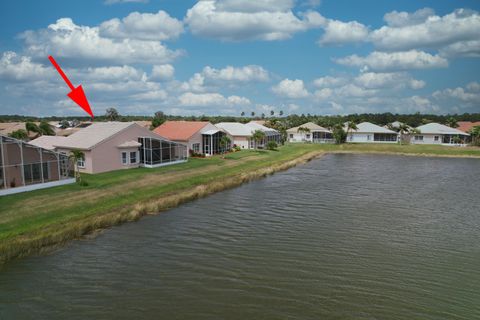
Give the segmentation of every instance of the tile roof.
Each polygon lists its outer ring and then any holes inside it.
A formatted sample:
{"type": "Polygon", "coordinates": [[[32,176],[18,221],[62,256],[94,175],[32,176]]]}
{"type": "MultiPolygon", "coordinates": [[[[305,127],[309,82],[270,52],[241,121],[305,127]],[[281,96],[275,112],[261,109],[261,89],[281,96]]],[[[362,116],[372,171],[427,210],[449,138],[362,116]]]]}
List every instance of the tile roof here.
{"type": "Polygon", "coordinates": [[[436,123],[429,123],[424,125],[417,127],[421,134],[442,134],[463,135],[468,135],[468,134],[462,131],[455,129],[442,124],[436,123]]]}
{"type": "Polygon", "coordinates": [[[476,126],[480,126],[480,121],[474,122],[464,121],[460,121],[456,123],[460,126],[459,127],[455,129],[457,129],[464,132],[468,133],[470,129],[476,126]]]}
{"type": "Polygon", "coordinates": [[[89,126],[65,138],[55,145],[57,147],[65,147],[70,149],[72,148],[86,150],[91,150],[94,146],[133,125],[137,126],[137,124],[130,122],[96,122],[89,126]]]}
{"type": "Polygon", "coordinates": [[[154,130],[154,132],[170,140],[179,141],[188,141],[193,135],[210,123],[206,121],[167,121],[161,125],[154,130]]]}
{"type": "Polygon", "coordinates": [[[258,122],[252,121],[248,123],[245,125],[249,127],[254,131],[259,130],[265,132],[274,132],[278,133],[278,131],[274,129],[270,128],[267,127],[257,123],[258,122]]]}

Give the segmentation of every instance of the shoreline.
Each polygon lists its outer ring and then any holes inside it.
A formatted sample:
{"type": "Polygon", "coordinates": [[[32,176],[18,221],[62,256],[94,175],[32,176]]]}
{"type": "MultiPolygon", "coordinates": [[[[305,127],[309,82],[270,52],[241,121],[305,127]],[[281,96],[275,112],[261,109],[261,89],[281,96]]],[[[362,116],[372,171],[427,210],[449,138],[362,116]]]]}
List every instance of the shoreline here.
{"type": "MultiPolygon", "coordinates": [[[[100,211],[77,221],[67,221],[59,225],[53,224],[30,234],[20,234],[9,239],[4,243],[0,245],[0,266],[11,260],[38,254],[46,254],[65,246],[73,240],[82,239],[93,239],[105,230],[116,225],[128,222],[136,221],[147,215],[156,215],[185,203],[222,191],[234,188],[251,181],[257,180],[277,172],[283,171],[329,154],[381,154],[397,156],[444,158],[479,159],[480,156],[472,155],[461,155],[403,152],[372,150],[327,150],[320,148],[316,149],[312,146],[305,148],[305,152],[292,159],[287,158],[276,163],[264,165],[251,171],[239,167],[237,172],[231,174],[227,173],[224,177],[204,182],[200,179],[199,184],[177,190],[168,191],[163,194],[132,203],[128,203],[114,210],[100,211]],[[314,149],[309,151],[308,148],[314,149]]],[[[257,161],[248,159],[245,164],[257,161]]],[[[239,160],[227,159],[226,163],[239,160]]]]}
{"type": "Polygon", "coordinates": [[[245,183],[263,178],[278,172],[287,170],[298,165],[306,163],[325,154],[325,151],[311,151],[295,159],[272,165],[249,172],[240,172],[220,181],[213,181],[200,184],[173,194],[169,193],[156,199],[151,199],[128,206],[119,211],[102,213],[92,219],[70,226],[66,226],[62,229],[54,231],[47,227],[43,230],[48,236],[39,236],[32,239],[20,237],[0,246],[0,266],[12,260],[40,254],[47,254],[63,247],[73,240],[79,240],[84,238],[93,239],[108,228],[128,222],[136,221],[147,215],[156,215],[185,203],[198,199],[206,197],[211,194],[237,187],[245,183]]]}

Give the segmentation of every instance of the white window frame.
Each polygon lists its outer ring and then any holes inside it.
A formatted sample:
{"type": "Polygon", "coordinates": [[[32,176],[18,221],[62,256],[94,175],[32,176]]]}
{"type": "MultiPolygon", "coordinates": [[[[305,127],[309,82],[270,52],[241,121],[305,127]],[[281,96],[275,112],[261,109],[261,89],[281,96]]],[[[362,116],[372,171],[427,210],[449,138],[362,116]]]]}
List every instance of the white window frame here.
{"type": "Polygon", "coordinates": [[[129,153],[129,157],[128,159],[130,164],[137,164],[138,162],[138,155],[136,151],[130,151],[129,153]],[[132,162],[132,154],[136,155],[135,156],[135,160],[136,161],[132,162]]]}
{"type": "Polygon", "coordinates": [[[128,165],[129,163],[128,152],[124,151],[123,151],[121,153],[121,163],[124,165],[128,165]],[[125,154],[125,159],[124,157],[125,154]]]}
{"type": "Polygon", "coordinates": [[[193,143],[192,146],[192,151],[197,154],[200,153],[200,143],[193,143]]]}
{"type": "Polygon", "coordinates": [[[83,156],[77,159],[77,167],[80,168],[85,168],[85,157],[83,156]]]}
{"type": "Polygon", "coordinates": [[[415,141],[423,141],[423,135],[416,135],[414,138],[415,141]]]}

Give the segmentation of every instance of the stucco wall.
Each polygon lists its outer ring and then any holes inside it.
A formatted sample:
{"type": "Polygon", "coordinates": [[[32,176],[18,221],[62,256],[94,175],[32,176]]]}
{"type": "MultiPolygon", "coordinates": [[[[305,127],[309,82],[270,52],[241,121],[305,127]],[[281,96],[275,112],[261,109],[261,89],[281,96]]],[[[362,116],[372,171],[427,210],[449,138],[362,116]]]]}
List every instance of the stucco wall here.
{"type": "Polygon", "coordinates": [[[442,140],[443,136],[438,134],[437,135],[431,134],[415,134],[411,136],[411,138],[410,142],[413,144],[442,144],[442,140]],[[415,136],[423,136],[423,140],[415,140],[415,136]],[[435,136],[438,136],[438,141],[435,141],[435,136]]]}

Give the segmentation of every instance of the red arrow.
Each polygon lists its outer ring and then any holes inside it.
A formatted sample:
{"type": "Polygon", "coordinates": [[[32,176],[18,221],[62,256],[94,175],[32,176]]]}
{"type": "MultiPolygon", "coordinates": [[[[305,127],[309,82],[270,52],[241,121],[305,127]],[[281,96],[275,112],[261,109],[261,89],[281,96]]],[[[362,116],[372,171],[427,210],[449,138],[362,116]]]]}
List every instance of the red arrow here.
{"type": "Polygon", "coordinates": [[[70,98],[85,111],[93,118],[94,116],[85,94],[81,85],[75,88],[57,63],[52,56],[48,56],[50,61],[59,73],[63,79],[69,87],[71,92],[66,95],[70,98]]]}

